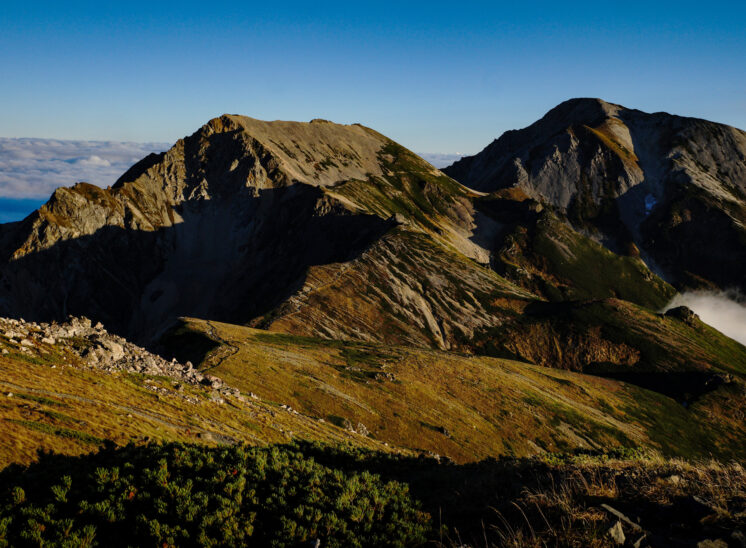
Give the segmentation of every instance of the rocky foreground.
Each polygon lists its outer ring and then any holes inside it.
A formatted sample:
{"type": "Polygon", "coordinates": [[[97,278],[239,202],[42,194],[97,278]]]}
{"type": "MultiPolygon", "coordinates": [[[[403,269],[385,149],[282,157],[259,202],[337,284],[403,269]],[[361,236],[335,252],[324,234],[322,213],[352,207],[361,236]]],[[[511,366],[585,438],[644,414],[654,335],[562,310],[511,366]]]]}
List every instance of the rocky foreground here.
{"type": "Polygon", "coordinates": [[[169,361],[117,335],[108,332],[100,322],[95,324],[87,317],[69,317],[67,321],[62,323],[46,323],[28,322],[22,319],[0,318],[0,332],[5,338],[5,344],[0,352],[5,355],[15,352],[31,357],[35,355],[47,355],[53,353],[60,353],[60,366],[91,368],[111,373],[116,372],[127,372],[155,376],[165,376],[186,384],[195,385],[199,384],[210,387],[219,393],[237,396],[241,393],[236,389],[227,386],[217,377],[200,373],[191,362],[179,363],[175,358],[169,361]],[[71,360],[64,355],[66,350],[80,360],[71,360]]]}

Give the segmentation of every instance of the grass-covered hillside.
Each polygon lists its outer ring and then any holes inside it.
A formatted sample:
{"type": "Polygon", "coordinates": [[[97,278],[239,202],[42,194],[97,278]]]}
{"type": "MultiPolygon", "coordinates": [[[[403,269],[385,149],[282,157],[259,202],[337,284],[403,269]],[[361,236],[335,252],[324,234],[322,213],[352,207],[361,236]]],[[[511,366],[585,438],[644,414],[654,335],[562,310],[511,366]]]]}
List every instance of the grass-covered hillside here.
{"type": "Polygon", "coordinates": [[[739,390],[740,384],[724,386],[686,407],[672,397],[625,382],[544,367],[521,362],[402,347],[331,341],[274,333],[216,322],[186,319],[164,339],[167,349],[183,360],[191,359],[203,369],[244,391],[256,392],[261,398],[286,404],[301,413],[349,429],[389,445],[428,451],[462,462],[498,455],[525,456],[541,452],[593,448],[647,446],[669,455],[739,457],[745,456],[746,423],[738,417],[730,392],[739,390]]]}
{"type": "Polygon", "coordinates": [[[746,376],[746,348],[703,322],[693,314],[681,317],[673,313],[664,315],[619,299],[554,303],[536,301],[525,306],[521,315],[512,322],[486,331],[477,337],[477,347],[484,354],[510,356],[551,367],[598,373],[671,373],[670,378],[689,372],[729,374],[739,378],[746,376]]]}
{"type": "Polygon", "coordinates": [[[501,228],[492,242],[492,267],[513,282],[551,301],[570,301],[611,298],[623,299],[654,310],[663,307],[676,292],[674,288],[652,272],[641,258],[639,250],[631,242],[624,250],[614,246],[616,253],[597,241],[599,235],[572,228],[567,216],[530,198],[519,187],[501,190],[477,200],[474,205],[487,216],[500,224],[501,228]]]}
{"type": "Polygon", "coordinates": [[[388,450],[373,439],[355,435],[341,428],[281,409],[278,404],[252,398],[249,394],[227,395],[217,393],[209,387],[186,384],[167,377],[157,377],[131,372],[109,373],[92,369],[75,355],[59,345],[40,348],[44,353],[29,355],[20,352],[3,340],[0,346],[9,352],[0,356],[0,428],[2,435],[0,446],[0,468],[10,464],[32,462],[40,450],[75,455],[94,450],[107,440],[123,445],[131,441],[153,440],[214,443],[240,443],[261,444],[286,442],[295,437],[325,441],[344,441],[354,438],[357,445],[388,450]]]}

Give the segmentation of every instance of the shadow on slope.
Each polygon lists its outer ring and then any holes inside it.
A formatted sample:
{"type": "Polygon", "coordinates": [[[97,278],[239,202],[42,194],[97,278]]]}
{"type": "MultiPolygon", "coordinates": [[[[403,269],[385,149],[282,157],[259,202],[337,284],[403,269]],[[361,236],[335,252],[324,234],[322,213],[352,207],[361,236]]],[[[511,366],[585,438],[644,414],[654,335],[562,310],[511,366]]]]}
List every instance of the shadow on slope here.
{"type": "Polygon", "coordinates": [[[725,384],[735,383],[741,386],[746,375],[746,348],[697,319],[686,320],[670,315],[664,316],[615,298],[594,301],[549,303],[537,301],[529,304],[514,322],[485,331],[474,338],[480,352],[491,356],[509,358],[621,380],[664,394],[688,405],[725,384]]]}
{"type": "Polygon", "coordinates": [[[292,185],[286,188],[258,190],[243,188],[241,194],[185,203],[174,208],[184,222],[150,232],[106,225],[91,235],[57,242],[52,247],[8,262],[0,267],[0,315],[36,321],[62,320],[69,314],[87,316],[106,325],[109,330],[141,342],[150,342],[159,331],[180,316],[196,316],[241,323],[268,312],[300,288],[310,266],[352,260],[395,224],[371,215],[356,215],[324,197],[319,188],[303,185],[292,185]]]}
{"type": "Polygon", "coordinates": [[[574,301],[614,297],[626,300],[651,309],[658,309],[665,305],[675,293],[675,289],[650,271],[632,245],[626,254],[614,252],[581,232],[572,228],[565,218],[531,198],[518,188],[499,190],[474,202],[480,212],[501,225],[492,243],[491,268],[517,284],[552,301],[574,301]]]}

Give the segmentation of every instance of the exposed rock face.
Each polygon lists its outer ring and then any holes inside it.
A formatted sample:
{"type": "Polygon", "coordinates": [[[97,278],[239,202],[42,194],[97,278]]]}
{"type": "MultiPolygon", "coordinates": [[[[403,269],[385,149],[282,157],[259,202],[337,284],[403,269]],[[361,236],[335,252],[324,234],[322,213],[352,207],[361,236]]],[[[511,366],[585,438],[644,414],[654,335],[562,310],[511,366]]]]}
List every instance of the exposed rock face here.
{"type": "Polygon", "coordinates": [[[471,339],[475,331],[499,325],[514,314],[495,308],[491,303],[498,298],[520,300],[532,298],[531,294],[511,284],[485,268],[478,268],[463,256],[434,244],[427,236],[398,229],[385,235],[361,255],[340,268],[336,265],[312,267],[301,290],[270,315],[254,324],[274,330],[312,336],[320,334],[326,338],[363,340],[420,346],[424,344],[444,349],[458,346],[457,342],[471,339]]]}
{"type": "Polygon", "coordinates": [[[516,187],[538,201],[550,204],[569,218],[575,227],[594,231],[614,250],[625,250],[632,244],[664,270],[671,280],[690,285],[714,284],[718,286],[746,288],[746,273],[742,267],[746,260],[746,133],[731,127],[706,121],[660,113],[648,114],[595,99],[574,99],[561,104],[536,123],[522,130],[506,132],[477,155],[460,160],[443,171],[465,185],[484,192],[516,187]]]}
{"type": "MultiPolygon", "coordinates": [[[[534,152],[530,162],[551,162],[535,174],[516,182],[520,188],[502,189],[485,197],[463,186],[391,140],[361,125],[343,126],[319,120],[310,123],[265,122],[229,114],[213,120],[163,154],[149,156],[129,169],[110,190],[83,183],[56,191],[48,203],[22,222],[0,226],[0,314],[45,322],[83,315],[105,324],[113,332],[143,344],[152,343],[177,317],[189,316],[306,335],[472,351],[481,347],[484,335],[519,318],[528,302],[538,297],[555,302],[619,298],[654,309],[664,305],[675,290],[652,273],[640,258],[652,247],[629,245],[630,254],[614,254],[584,234],[592,222],[600,227],[623,226],[624,216],[572,216],[582,189],[570,180],[587,168],[594,185],[607,189],[614,170],[614,192],[631,192],[642,185],[643,168],[607,142],[625,143],[621,108],[599,102],[579,102],[559,107],[539,125],[503,138],[512,152],[543,136],[565,142],[567,154],[555,146],[549,156],[534,152]],[[582,117],[592,120],[591,129],[578,129],[569,122],[582,117]],[[582,225],[583,231],[571,228],[566,216],[582,225]]],[[[478,190],[506,184],[502,170],[491,179],[466,177],[478,190]]],[[[609,360],[630,362],[635,354],[608,348],[609,360]]],[[[600,359],[593,351],[579,352],[577,360],[600,359]]],[[[593,193],[591,203],[606,207],[605,197],[593,193]]],[[[453,167],[482,162],[481,156],[453,167]]]]}

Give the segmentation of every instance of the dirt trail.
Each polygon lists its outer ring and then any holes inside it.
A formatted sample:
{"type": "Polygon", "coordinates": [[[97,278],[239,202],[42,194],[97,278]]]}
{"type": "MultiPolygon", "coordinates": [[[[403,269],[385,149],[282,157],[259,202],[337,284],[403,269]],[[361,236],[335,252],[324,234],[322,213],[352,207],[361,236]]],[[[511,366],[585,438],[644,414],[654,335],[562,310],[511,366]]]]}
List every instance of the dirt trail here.
{"type": "Polygon", "coordinates": [[[206,366],[200,370],[204,373],[218,367],[226,360],[239,352],[239,348],[218,335],[217,328],[208,320],[203,321],[208,329],[208,337],[221,345],[205,360],[206,366]]]}

